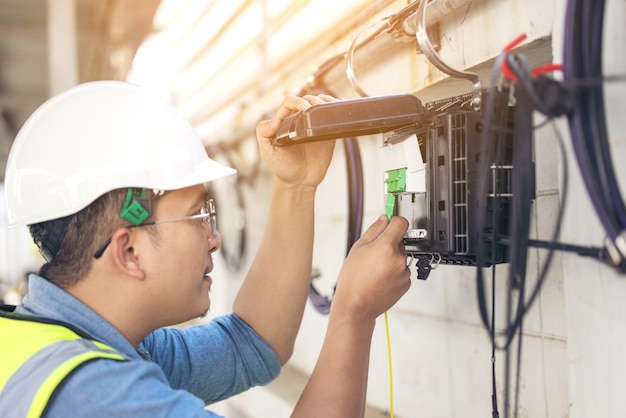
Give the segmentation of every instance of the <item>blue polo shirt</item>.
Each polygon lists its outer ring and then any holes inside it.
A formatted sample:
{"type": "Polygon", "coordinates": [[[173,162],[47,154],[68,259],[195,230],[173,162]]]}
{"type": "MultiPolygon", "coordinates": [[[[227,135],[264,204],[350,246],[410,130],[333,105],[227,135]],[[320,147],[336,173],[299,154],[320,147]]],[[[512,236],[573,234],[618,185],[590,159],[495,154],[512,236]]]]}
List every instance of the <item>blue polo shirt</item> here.
{"type": "Polygon", "coordinates": [[[250,327],[234,314],[217,317],[208,323],[184,328],[166,328],[157,330],[145,339],[137,350],[109,323],[84,304],[63,290],[37,275],[31,275],[29,279],[29,291],[17,312],[71,323],[101,342],[111,346],[132,360],[124,362],[102,359],[90,362],[76,370],[60,388],[49,407],[47,417],[164,417],[213,417],[218,416],[205,409],[205,405],[227,398],[254,386],[267,384],[280,373],[280,363],[273,349],[250,327]]]}

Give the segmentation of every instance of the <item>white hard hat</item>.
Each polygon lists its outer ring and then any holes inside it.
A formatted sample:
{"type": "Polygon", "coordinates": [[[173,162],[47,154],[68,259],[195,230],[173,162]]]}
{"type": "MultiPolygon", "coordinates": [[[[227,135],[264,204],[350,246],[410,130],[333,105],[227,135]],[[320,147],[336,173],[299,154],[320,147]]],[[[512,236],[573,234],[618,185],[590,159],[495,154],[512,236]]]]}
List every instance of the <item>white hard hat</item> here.
{"type": "Polygon", "coordinates": [[[178,114],[174,107],[154,94],[130,83],[119,81],[96,81],[74,87],[46,101],[27,120],[16,137],[8,158],[5,180],[5,190],[10,226],[28,225],[58,218],[79,212],[100,196],[115,189],[128,187],[163,190],[173,190],[204,183],[235,173],[234,169],[210,160],[200,140],[189,123],[178,114]]]}

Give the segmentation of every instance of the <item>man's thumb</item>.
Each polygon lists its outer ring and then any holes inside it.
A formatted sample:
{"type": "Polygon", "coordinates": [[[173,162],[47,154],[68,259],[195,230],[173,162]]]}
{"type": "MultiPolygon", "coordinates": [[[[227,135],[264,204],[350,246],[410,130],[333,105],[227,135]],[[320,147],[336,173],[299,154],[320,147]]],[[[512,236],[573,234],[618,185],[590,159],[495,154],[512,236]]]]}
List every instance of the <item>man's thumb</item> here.
{"type": "Polygon", "coordinates": [[[353,245],[356,247],[360,247],[368,244],[376,240],[383,232],[386,228],[389,223],[388,219],[386,215],[381,215],[361,236],[358,241],[353,245]]]}

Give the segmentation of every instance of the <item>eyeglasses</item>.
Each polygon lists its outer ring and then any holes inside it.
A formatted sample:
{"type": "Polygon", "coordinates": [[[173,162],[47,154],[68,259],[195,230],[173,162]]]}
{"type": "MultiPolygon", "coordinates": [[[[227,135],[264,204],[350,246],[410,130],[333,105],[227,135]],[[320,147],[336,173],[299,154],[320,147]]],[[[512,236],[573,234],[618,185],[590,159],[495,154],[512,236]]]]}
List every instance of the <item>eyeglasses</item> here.
{"type": "MultiPolygon", "coordinates": [[[[216,237],[217,233],[217,214],[215,205],[213,199],[209,199],[202,207],[199,214],[168,219],[155,220],[136,225],[130,225],[125,227],[128,229],[153,225],[156,225],[164,223],[175,222],[189,220],[202,220],[208,224],[211,232],[211,237],[216,237]]],[[[94,253],[93,258],[98,259],[101,257],[113,238],[111,237],[94,253]]]]}

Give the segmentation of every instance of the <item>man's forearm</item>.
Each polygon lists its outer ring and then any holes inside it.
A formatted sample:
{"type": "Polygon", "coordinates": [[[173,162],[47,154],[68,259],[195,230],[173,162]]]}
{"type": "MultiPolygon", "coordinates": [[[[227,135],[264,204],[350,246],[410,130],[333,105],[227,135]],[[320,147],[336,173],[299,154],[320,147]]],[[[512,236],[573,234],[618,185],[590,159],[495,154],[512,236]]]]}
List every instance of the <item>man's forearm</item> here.
{"type": "Polygon", "coordinates": [[[331,311],[326,337],[317,363],[309,381],[294,410],[292,417],[302,417],[321,416],[330,418],[337,417],[363,417],[365,406],[371,341],[375,320],[356,322],[344,316],[336,315],[331,311]]]}
{"type": "Polygon", "coordinates": [[[311,272],[314,226],[314,207],[315,187],[290,187],[276,179],[272,189],[270,208],[264,235],[255,259],[234,303],[233,309],[235,313],[251,325],[275,350],[282,363],[286,362],[291,355],[296,335],[298,331],[307,297],[311,272]]]}

